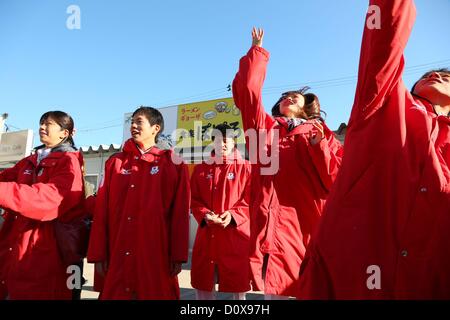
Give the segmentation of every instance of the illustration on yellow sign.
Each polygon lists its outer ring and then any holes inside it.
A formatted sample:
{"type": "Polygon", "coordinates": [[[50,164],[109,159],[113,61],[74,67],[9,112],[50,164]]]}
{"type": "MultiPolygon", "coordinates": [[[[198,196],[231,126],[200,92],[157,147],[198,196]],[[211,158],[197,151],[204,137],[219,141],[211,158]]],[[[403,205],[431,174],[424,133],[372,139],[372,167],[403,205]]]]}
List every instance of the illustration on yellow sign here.
{"type": "Polygon", "coordinates": [[[233,98],[225,98],[186,104],[178,106],[178,114],[177,125],[178,133],[176,137],[176,147],[181,148],[195,146],[207,146],[212,142],[211,137],[212,131],[217,125],[225,123],[235,130],[235,134],[238,144],[244,144],[245,141],[240,110],[235,106],[233,98]]]}

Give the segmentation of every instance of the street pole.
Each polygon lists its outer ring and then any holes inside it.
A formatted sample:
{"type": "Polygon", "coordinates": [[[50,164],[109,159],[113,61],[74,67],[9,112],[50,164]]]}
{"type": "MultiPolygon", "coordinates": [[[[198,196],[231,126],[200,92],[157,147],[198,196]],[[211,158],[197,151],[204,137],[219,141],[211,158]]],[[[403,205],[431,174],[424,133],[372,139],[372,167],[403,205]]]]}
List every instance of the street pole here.
{"type": "Polygon", "coordinates": [[[8,113],[2,113],[4,114],[0,115],[0,133],[4,133],[5,131],[5,124],[6,120],[8,117],[8,113]]]}

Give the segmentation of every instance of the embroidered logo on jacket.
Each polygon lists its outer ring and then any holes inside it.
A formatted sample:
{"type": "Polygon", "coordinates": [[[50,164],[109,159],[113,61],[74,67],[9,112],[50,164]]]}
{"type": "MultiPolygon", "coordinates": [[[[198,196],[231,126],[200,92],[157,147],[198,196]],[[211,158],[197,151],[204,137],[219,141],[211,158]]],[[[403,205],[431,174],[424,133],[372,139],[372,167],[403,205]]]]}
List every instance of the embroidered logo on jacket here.
{"type": "Polygon", "coordinates": [[[151,175],[154,175],[158,173],[159,171],[159,167],[157,166],[155,166],[151,168],[151,175]]]}
{"type": "Polygon", "coordinates": [[[213,174],[211,173],[210,173],[206,175],[206,179],[212,179],[213,178],[213,174]]]}
{"type": "Polygon", "coordinates": [[[227,175],[228,180],[234,180],[235,178],[235,174],[231,172],[232,173],[228,173],[228,177],[227,175]]]}
{"type": "Polygon", "coordinates": [[[425,111],[427,111],[425,107],[415,103],[413,103],[413,106],[412,104],[411,109],[416,109],[421,111],[425,113],[427,112],[425,111]]]}
{"type": "Polygon", "coordinates": [[[32,175],[33,174],[33,170],[29,169],[25,169],[27,170],[24,170],[23,174],[26,175],[32,175]]]}
{"type": "Polygon", "coordinates": [[[121,174],[124,175],[131,175],[131,169],[127,170],[128,169],[122,169],[122,170],[121,174]]]}

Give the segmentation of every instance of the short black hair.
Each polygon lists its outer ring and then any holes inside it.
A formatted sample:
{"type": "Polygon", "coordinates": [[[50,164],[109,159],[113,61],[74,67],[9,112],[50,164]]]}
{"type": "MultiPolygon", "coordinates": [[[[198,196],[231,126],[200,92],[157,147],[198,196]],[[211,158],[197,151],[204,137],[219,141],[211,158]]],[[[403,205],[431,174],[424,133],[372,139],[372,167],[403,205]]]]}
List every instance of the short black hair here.
{"type": "Polygon", "coordinates": [[[158,142],[159,137],[162,132],[163,132],[164,128],[164,120],[162,115],[159,110],[156,109],[152,107],[145,106],[141,106],[133,112],[132,117],[133,118],[136,116],[141,115],[145,116],[149,122],[151,126],[155,125],[159,125],[161,129],[158,133],[155,138],[155,142],[158,142]]]}
{"type": "Polygon", "coordinates": [[[217,134],[218,133],[214,134],[214,130],[216,130],[221,134],[222,138],[236,138],[235,130],[226,122],[225,122],[215,126],[213,129],[213,133],[211,138],[213,142],[215,139],[217,134]]]}

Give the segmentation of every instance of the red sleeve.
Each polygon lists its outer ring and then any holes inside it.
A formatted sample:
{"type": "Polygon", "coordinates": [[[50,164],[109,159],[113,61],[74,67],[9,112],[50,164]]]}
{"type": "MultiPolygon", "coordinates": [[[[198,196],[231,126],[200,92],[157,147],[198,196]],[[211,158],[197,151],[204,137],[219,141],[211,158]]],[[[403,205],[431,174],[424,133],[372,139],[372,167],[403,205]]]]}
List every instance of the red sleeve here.
{"type": "Polygon", "coordinates": [[[251,190],[250,186],[251,164],[246,164],[245,174],[241,183],[245,186],[241,195],[240,199],[234,204],[232,208],[227,211],[230,211],[235,222],[237,227],[238,227],[249,220],[249,207],[251,190]]]}
{"type": "Polygon", "coordinates": [[[21,168],[22,168],[24,161],[28,161],[27,158],[25,158],[17,163],[16,165],[11,168],[6,169],[0,172],[0,182],[10,182],[17,181],[17,175],[20,169],[21,168]]]}
{"type": "Polygon", "coordinates": [[[232,85],[233,93],[233,97],[236,105],[241,111],[244,128],[246,130],[250,128],[257,129],[270,128],[275,120],[264,111],[262,100],[262,88],[265,78],[267,64],[269,60],[269,53],[262,47],[253,46],[244,57],[241,58],[239,68],[232,85]]]}
{"type": "Polygon", "coordinates": [[[178,183],[175,194],[175,197],[173,201],[172,212],[170,226],[170,257],[172,262],[187,262],[188,258],[189,236],[189,225],[190,193],[189,173],[187,166],[183,163],[177,166],[178,172],[178,183]]]}
{"type": "Polygon", "coordinates": [[[95,203],[92,226],[91,229],[89,245],[87,257],[89,263],[101,262],[109,260],[108,239],[108,226],[109,192],[110,179],[113,169],[113,157],[105,163],[105,171],[103,179],[95,199],[95,203]]]}
{"type": "Polygon", "coordinates": [[[317,171],[324,187],[328,190],[330,189],[337,175],[342,161],[343,151],[344,150],[342,145],[335,137],[333,132],[324,125],[325,138],[321,140],[318,144],[314,145],[309,144],[309,153],[317,171]]]}
{"type": "Polygon", "coordinates": [[[96,196],[94,195],[92,195],[85,199],[85,203],[84,206],[86,213],[90,216],[88,217],[92,218],[94,213],[95,207],[96,196]]]}
{"type": "Polygon", "coordinates": [[[67,155],[60,159],[54,174],[47,183],[36,183],[32,185],[21,184],[14,182],[0,182],[0,206],[21,214],[28,218],[41,221],[48,221],[53,220],[77,205],[82,201],[83,191],[83,183],[81,167],[77,156],[67,152],[67,155]]]}
{"type": "Polygon", "coordinates": [[[201,164],[195,166],[194,171],[191,178],[191,207],[192,213],[198,224],[201,228],[205,216],[208,212],[212,211],[207,205],[204,201],[202,196],[203,192],[200,189],[197,182],[199,178],[201,164]]]}
{"type": "Polygon", "coordinates": [[[415,18],[415,8],[412,0],[371,0],[369,9],[366,19],[362,42],[358,75],[358,80],[354,104],[350,120],[349,125],[354,121],[367,119],[383,106],[386,98],[400,81],[404,66],[404,62],[403,53],[413,26],[415,18]],[[377,12],[381,17],[379,26],[377,26],[374,19],[377,12]],[[376,10],[374,14],[373,7],[376,10]]]}

